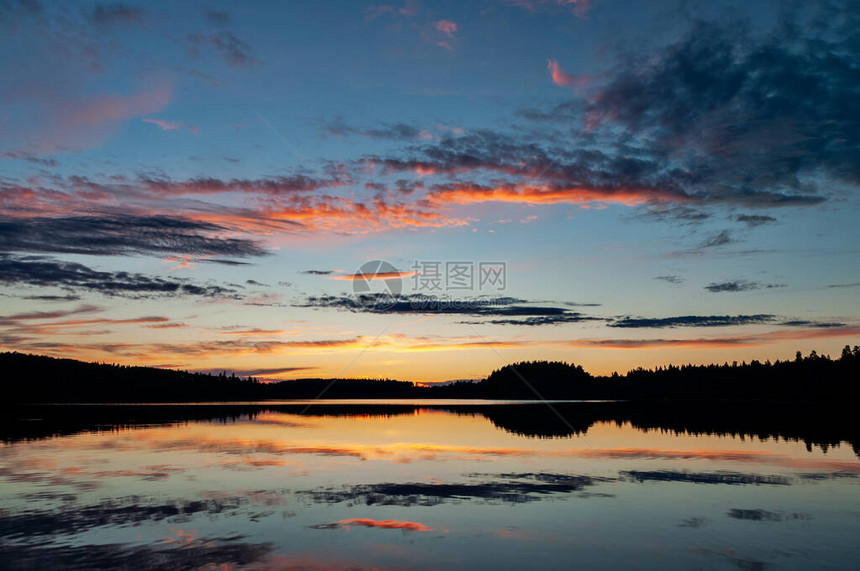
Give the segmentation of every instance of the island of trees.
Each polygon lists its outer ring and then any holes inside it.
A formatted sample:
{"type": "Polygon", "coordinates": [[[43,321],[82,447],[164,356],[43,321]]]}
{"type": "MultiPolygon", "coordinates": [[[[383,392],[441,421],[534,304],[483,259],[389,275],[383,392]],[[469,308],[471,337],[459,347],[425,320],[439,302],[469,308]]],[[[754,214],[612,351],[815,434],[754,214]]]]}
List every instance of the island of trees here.
{"type": "Polygon", "coordinates": [[[846,346],[838,359],[812,352],[804,357],[799,351],[794,360],[704,365],[683,365],[631,370],[624,374],[593,376],[577,365],[561,362],[539,361],[522,362],[500,368],[481,381],[464,381],[438,386],[423,386],[406,381],[354,379],[305,379],[271,382],[225,374],[216,375],[145,367],[92,363],[17,353],[0,353],[3,399],[7,403],[66,403],[248,401],[275,399],[387,399],[410,398],[435,399],[626,400],[666,401],[671,400],[797,401],[860,401],[860,346],[846,346]]]}

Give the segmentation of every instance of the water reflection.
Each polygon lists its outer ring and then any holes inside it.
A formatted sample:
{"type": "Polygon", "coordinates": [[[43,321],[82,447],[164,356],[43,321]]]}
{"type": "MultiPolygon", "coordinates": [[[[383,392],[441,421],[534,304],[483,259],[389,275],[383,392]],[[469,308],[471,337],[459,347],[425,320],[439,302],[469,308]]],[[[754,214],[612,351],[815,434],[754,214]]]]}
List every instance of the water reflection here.
{"type": "Polygon", "coordinates": [[[360,400],[341,405],[316,402],[276,405],[271,403],[190,405],[28,405],[0,410],[0,438],[7,442],[105,430],[109,431],[196,421],[230,423],[249,420],[299,426],[305,424],[302,417],[386,418],[436,410],[453,414],[485,417],[494,425],[513,434],[539,438],[560,438],[585,434],[596,422],[628,423],[634,428],[646,431],[668,431],[680,434],[728,436],[765,439],[770,438],[804,442],[808,448],[817,447],[823,449],[848,443],[860,457],[860,424],[854,421],[854,407],[839,404],[805,405],[794,403],[657,403],[605,402],[552,403],[552,410],[544,403],[498,404],[438,404],[433,401],[410,404],[363,404],[360,400]],[[289,420],[267,418],[265,414],[281,412],[288,416],[289,420]]]}
{"type": "Polygon", "coordinates": [[[860,527],[860,465],[856,425],[834,408],[802,414],[792,407],[746,407],[723,405],[716,410],[684,405],[635,406],[628,403],[556,403],[567,424],[542,405],[411,404],[383,405],[331,403],[306,409],[305,405],[259,403],[210,406],[45,406],[8,410],[0,424],[0,491],[0,568],[160,569],[419,568],[721,567],[740,568],[829,566],[856,569],[860,554],[855,538],[860,527]]]}

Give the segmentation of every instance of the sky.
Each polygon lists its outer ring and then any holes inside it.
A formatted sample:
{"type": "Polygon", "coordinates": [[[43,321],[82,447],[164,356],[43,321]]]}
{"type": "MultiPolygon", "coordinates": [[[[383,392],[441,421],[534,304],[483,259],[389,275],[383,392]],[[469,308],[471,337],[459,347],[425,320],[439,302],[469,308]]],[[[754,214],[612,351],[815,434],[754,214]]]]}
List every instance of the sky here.
{"type": "Polygon", "coordinates": [[[346,376],[431,382],[478,378],[516,361],[551,359],[577,363],[594,374],[673,364],[789,359],[798,351],[838,355],[844,345],[860,344],[860,20],[860,2],[704,2],[596,0],[491,0],[464,2],[59,2],[0,0],[0,350],[276,379],[346,376]]]}

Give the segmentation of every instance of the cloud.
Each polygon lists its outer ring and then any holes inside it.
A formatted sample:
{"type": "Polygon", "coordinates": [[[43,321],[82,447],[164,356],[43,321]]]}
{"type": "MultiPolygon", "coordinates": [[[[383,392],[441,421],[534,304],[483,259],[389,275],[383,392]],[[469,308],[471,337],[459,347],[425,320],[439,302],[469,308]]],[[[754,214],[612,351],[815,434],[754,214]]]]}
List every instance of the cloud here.
{"type": "Polygon", "coordinates": [[[355,127],[345,123],[341,118],[326,122],[322,127],[322,131],[325,135],[343,137],[354,135],[380,140],[404,141],[415,140],[436,140],[440,138],[414,125],[403,123],[384,123],[377,127],[367,128],[355,127]]]}
{"type": "Polygon", "coordinates": [[[225,11],[207,10],[205,16],[208,21],[214,25],[219,26],[225,26],[230,24],[232,20],[232,17],[230,13],[225,11]]]}
{"type": "Polygon", "coordinates": [[[16,146],[7,152],[20,152],[35,156],[42,156],[84,150],[101,144],[117,130],[122,121],[159,112],[165,108],[171,99],[171,85],[163,82],[145,91],[128,95],[116,94],[100,94],[83,96],[66,93],[50,93],[48,88],[41,92],[25,98],[21,103],[21,117],[26,119],[26,128],[11,126],[4,134],[3,144],[16,146]]]}
{"type": "MultiPolygon", "coordinates": [[[[5,345],[19,350],[66,357],[80,355],[91,359],[95,355],[105,356],[110,359],[125,358],[137,365],[150,361],[163,363],[165,357],[186,358],[192,356],[203,356],[207,357],[224,356],[239,357],[244,355],[281,354],[295,353],[300,354],[311,352],[336,350],[364,350],[384,343],[361,337],[341,339],[323,339],[294,341],[274,340],[240,336],[234,339],[213,339],[182,343],[133,343],[129,342],[75,343],[44,342],[21,338],[3,341],[5,345]]],[[[166,294],[154,293],[139,293],[130,297],[154,297],[166,294]]]]}
{"type": "Polygon", "coordinates": [[[210,34],[191,34],[186,37],[192,45],[196,47],[204,45],[208,45],[214,48],[230,66],[237,67],[251,67],[256,65],[260,62],[251,53],[250,46],[227,30],[222,30],[218,32],[210,34]]]}
{"type": "Polygon", "coordinates": [[[520,7],[532,12],[560,7],[565,8],[572,7],[574,15],[578,18],[586,18],[591,5],[591,0],[505,0],[511,4],[520,7]]]}
{"type": "Polygon", "coordinates": [[[824,322],[805,320],[789,320],[778,323],[783,326],[800,327],[834,328],[845,327],[846,323],[836,322],[824,322]]]}
{"type": "Polygon", "coordinates": [[[777,221],[777,219],[773,217],[765,215],[737,215],[735,218],[736,221],[746,223],[750,227],[755,227],[760,226],[766,224],[773,223],[777,221]]]}
{"type": "Polygon", "coordinates": [[[598,319],[562,307],[534,305],[525,300],[508,297],[490,297],[467,299],[448,299],[420,294],[412,294],[393,297],[382,294],[361,294],[354,296],[336,296],[332,295],[310,296],[296,307],[330,308],[362,313],[477,316],[489,319],[479,322],[503,325],[548,325],[569,322],[578,322],[598,319]]]}
{"type": "Polygon", "coordinates": [[[380,280],[398,279],[407,278],[416,275],[417,272],[413,271],[404,272],[398,271],[394,271],[392,272],[378,272],[366,273],[364,272],[352,274],[341,274],[331,275],[330,279],[345,281],[371,281],[375,279],[380,280]]]}
{"type": "Polygon", "coordinates": [[[653,279],[664,281],[671,284],[675,285],[679,285],[683,283],[684,279],[679,276],[675,275],[665,275],[663,276],[657,276],[653,279]]]}
{"type": "Polygon", "coordinates": [[[395,197],[377,196],[363,200],[335,195],[337,188],[348,185],[352,178],[336,167],[330,177],[316,178],[301,174],[250,179],[225,179],[206,177],[178,180],[162,176],[139,175],[135,178],[118,177],[106,182],[78,176],[32,179],[19,184],[0,183],[0,196],[9,215],[19,216],[52,214],[58,217],[102,211],[124,212],[136,216],[156,215],[171,216],[181,213],[186,219],[223,226],[227,230],[262,233],[312,231],[334,231],[344,233],[364,233],[394,228],[441,227],[469,224],[468,219],[452,217],[420,200],[406,201],[402,192],[395,197]],[[236,199],[229,204],[209,198],[234,192],[236,199]],[[330,189],[325,193],[314,193],[323,189],[330,189]]]}
{"type": "Polygon", "coordinates": [[[663,328],[686,327],[716,327],[771,323],[775,320],[775,316],[767,314],[756,314],[758,315],[688,316],[684,316],[661,318],[636,318],[624,317],[608,324],[610,327],[625,328],[663,328]]]}
{"type": "Polygon", "coordinates": [[[458,27],[456,23],[448,20],[442,20],[436,21],[435,25],[435,29],[444,34],[449,38],[454,38],[454,33],[458,31],[458,27]]]}
{"type": "Polygon", "coordinates": [[[102,26],[123,25],[139,23],[145,20],[147,13],[144,9],[116,2],[107,4],[96,4],[93,10],[92,19],[95,24],[102,26]]]}
{"type": "Polygon", "coordinates": [[[81,299],[79,295],[68,294],[66,295],[36,295],[22,296],[22,299],[40,301],[59,302],[74,301],[78,301],[81,299]]]}
{"type": "Polygon", "coordinates": [[[324,276],[333,274],[337,272],[337,270],[305,270],[298,273],[309,275],[324,276]]]}
{"type": "Polygon", "coordinates": [[[831,284],[826,287],[830,288],[845,288],[860,287],[860,282],[856,282],[852,283],[836,284],[831,284]]]}
{"type": "Polygon", "coordinates": [[[155,277],[121,271],[98,271],[79,263],[62,261],[40,256],[15,257],[0,253],[0,282],[8,286],[22,286],[56,287],[72,290],[92,291],[111,296],[144,297],[171,295],[185,295],[207,297],[236,297],[236,290],[217,285],[198,284],[186,279],[155,277]]]}
{"type": "Polygon", "coordinates": [[[629,206],[641,205],[662,200],[684,200],[685,198],[670,189],[652,188],[644,187],[638,188],[619,186],[610,186],[602,187],[595,185],[578,186],[556,185],[522,185],[502,184],[489,186],[471,183],[436,184],[429,195],[431,203],[469,204],[487,202],[503,202],[541,205],[565,203],[584,204],[594,202],[601,202],[621,204],[629,206]]]}
{"type": "MultiPolygon", "coordinates": [[[[627,57],[590,99],[585,110],[592,126],[604,125],[624,130],[633,137],[651,137],[654,154],[666,163],[703,165],[688,181],[689,192],[712,200],[764,205],[813,204],[826,198],[817,192],[826,187],[825,179],[855,185],[860,181],[857,153],[860,129],[854,92],[856,68],[850,60],[852,36],[848,31],[826,23],[818,27],[803,26],[793,13],[772,33],[755,35],[741,22],[697,22],[686,35],[660,50],[627,57]],[[669,154],[682,149],[686,158],[678,163],[669,154]]],[[[855,18],[848,3],[834,7],[831,22],[855,18]]]]}
{"type": "Polygon", "coordinates": [[[833,327],[815,327],[811,329],[785,330],[780,330],[757,334],[711,338],[664,339],[585,339],[565,341],[559,341],[558,345],[568,347],[585,347],[625,349],[686,348],[730,348],[742,346],[755,347],[786,340],[805,340],[823,338],[833,338],[852,337],[860,334],[860,326],[848,326],[840,327],[833,327]]]}
{"type": "Polygon", "coordinates": [[[559,64],[556,60],[550,59],[548,62],[547,66],[550,71],[552,81],[556,86],[569,87],[580,86],[588,84],[589,80],[588,76],[579,76],[568,74],[562,71],[559,64]]]}
{"type": "Polygon", "coordinates": [[[142,254],[147,255],[169,255],[257,257],[268,254],[256,241],[240,238],[213,237],[226,231],[224,227],[214,224],[164,216],[140,216],[118,215],[114,216],[73,216],[62,218],[45,217],[23,218],[0,218],[0,252],[66,253],[109,256],[142,254]]]}
{"type": "Polygon", "coordinates": [[[18,160],[22,160],[42,166],[55,167],[59,165],[59,162],[55,159],[47,158],[43,158],[21,151],[7,151],[9,152],[0,153],[0,158],[18,160]]]}
{"type": "Polygon", "coordinates": [[[221,265],[232,266],[236,266],[253,265],[250,263],[241,261],[224,259],[208,258],[202,258],[195,260],[195,262],[202,263],[212,263],[221,265]]]}
{"type": "Polygon", "coordinates": [[[731,236],[730,232],[727,230],[723,230],[705,239],[698,247],[700,249],[719,247],[736,242],[731,236]]]}
{"type": "Polygon", "coordinates": [[[186,123],[176,122],[171,122],[155,118],[144,118],[141,122],[155,124],[163,130],[169,131],[170,130],[177,130],[184,127],[194,134],[200,136],[200,129],[197,127],[186,123]]]}
{"type": "Polygon", "coordinates": [[[76,315],[93,313],[97,313],[103,311],[102,307],[89,304],[84,304],[74,309],[68,310],[42,311],[35,311],[20,313],[4,316],[0,316],[0,326],[18,325],[22,321],[56,319],[76,315]]]}
{"type": "Polygon", "coordinates": [[[713,293],[730,292],[738,292],[755,290],[764,287],[781,287],[773,284],[765,285],[755,281],[745,280],[732,280],[734,281],[720,282],[713,282],[705,286],[705,289],[713,293]]]}

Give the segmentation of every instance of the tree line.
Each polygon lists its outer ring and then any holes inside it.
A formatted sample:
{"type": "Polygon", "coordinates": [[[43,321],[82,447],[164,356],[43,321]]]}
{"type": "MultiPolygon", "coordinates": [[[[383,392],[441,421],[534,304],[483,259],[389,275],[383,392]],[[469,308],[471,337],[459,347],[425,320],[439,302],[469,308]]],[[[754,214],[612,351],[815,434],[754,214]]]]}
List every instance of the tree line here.
{"type": "Polygon", "coordinates": [[[466,381],[427,387],[408,382],[386,379],[304,379],[266,383],[252,377],[243,378],[224,372],[218,375],[135,366],[95,363],[18,353],[0,353],[0,370],[3,374],[2,392],[6,403],[25,402],[151,402],[240,401],[275,399],[461,398],[466,399],[589,400],[598,399],[627,400],[775,400],[810,401],[860,400],[860,346],[845,346],[838,359],[812,352],[805,357],[798,352],[794,360],[656,367],[652,369],[637,368],[624,374],[592,376],[579,365],[554,361],[528,361],[508,365],[492,372],[487,378],[476,382],[466,381]]]}

